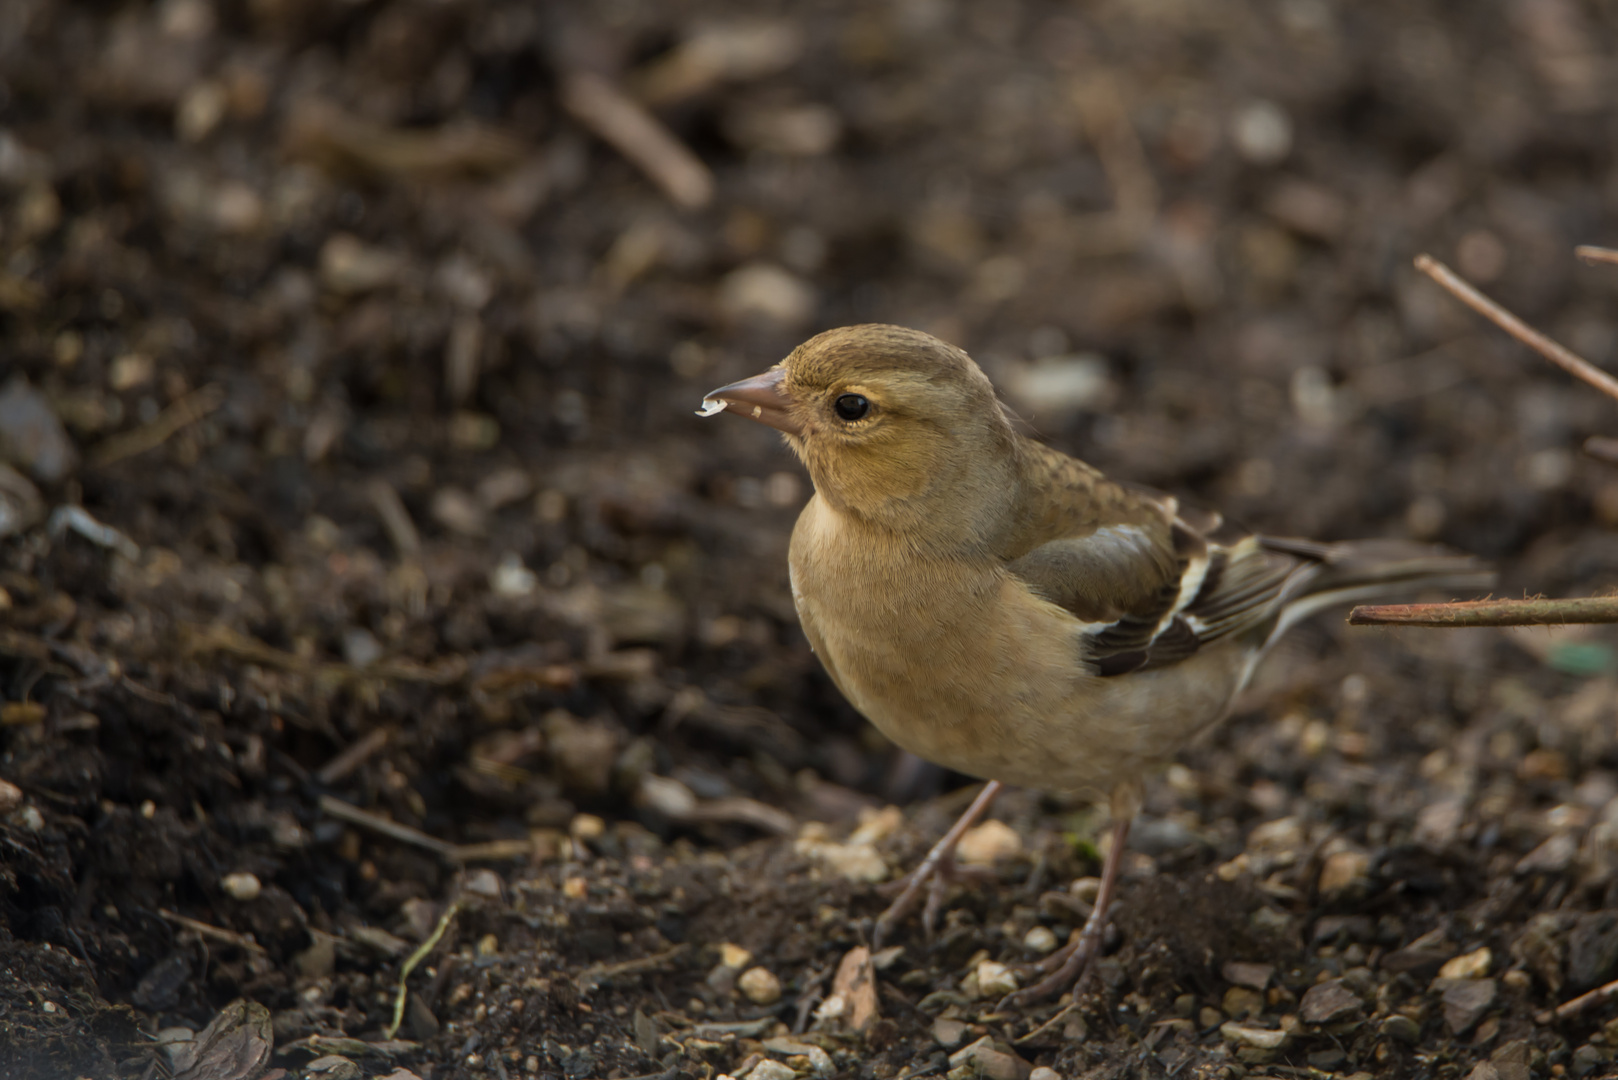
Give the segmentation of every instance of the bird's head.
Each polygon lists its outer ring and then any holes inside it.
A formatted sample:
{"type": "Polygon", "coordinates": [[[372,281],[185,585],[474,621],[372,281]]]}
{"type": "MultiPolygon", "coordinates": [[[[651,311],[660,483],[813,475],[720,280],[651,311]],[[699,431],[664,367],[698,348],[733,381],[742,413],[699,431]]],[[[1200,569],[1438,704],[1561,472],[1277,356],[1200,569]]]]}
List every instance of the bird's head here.
{"type": "Polygon", "coordinates": [[[729,410],[781,430],[809,470],[818,492],[835,508],[896,527],[933,509],[933,499],[947,499],[958,513],[975,507],[1006,486],[1015,437],[988,378],[965,352],[930,335],[897,326],[874,324],[833,329],[810,339],[765,373],[715,390],[705,397],[703,414],[729,410]]]}

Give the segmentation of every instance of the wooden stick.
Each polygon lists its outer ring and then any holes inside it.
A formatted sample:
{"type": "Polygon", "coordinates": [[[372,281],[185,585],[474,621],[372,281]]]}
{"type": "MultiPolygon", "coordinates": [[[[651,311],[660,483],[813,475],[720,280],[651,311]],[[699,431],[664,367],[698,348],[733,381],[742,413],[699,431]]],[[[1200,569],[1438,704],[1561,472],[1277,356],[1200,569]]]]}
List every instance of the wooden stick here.
{"type": "Polygon", "coordinates": [[[1541,1025],[1572,1018],[1591,1005],[1603,1002],[1618,996],[1618,981],[1613,981],[1568,1001],[1553,1010],[1547,1010],[1538,1014],[1534,1019],[1541,1025]]]}
{"type": "Polygon", "coordinates": [[[1414,260],[1416,268],[1430,277],[1464,303],[1555,364],[1618,401],[1618,380],[1551,339],[1538,332],[1511,313],[1480,293],[1441,262],[1423,253],[1414,260]]]}
{"type": "Polygon", "coordinates": [[[157,913],[162,917],[201,936],[233,945],[257,953],[265,953],[266,949],[255,941],[252,937],[190,918],[160,907],[157,913]]]}
{"type": "Polygon", "coordinates": [[[714,177],[706,165],[658,120],[611,82],[595,73],[576,71],[563,76],[562,105],[571,115],[644,171],[676,204],[687,209],[699,209],[711,203],[714,195],[714,177]]]}
{"type": "Polygon", "coordinates": [[[444,857],[453,859],[456,849],[455,845],[377,814],[367,811],[329,795],[320,795],[319,800],[320,808],[328,815],[371,830],[398,841],[424,848],[444,857]]]}
{"type": "Polygon", "coordinates": [[[1599,436],[1592,436],[1585,441],[1582,448],[1584,453],[1590,457],[1608,464],[1618,465],[1618,438],[1599,436]]]}
{"type": "Polygon", "coordinates": [[[1608,248],[1590,245],[1581,245],[1575,248],[1575,255],[1584,261],[1594,264],[1599,263],[1618,264],[1618,249],[1608,248]]]}
{"type": "Polygon", "coordinates": [[[185,427],[202,419],[220,407],[225,402],[225,390],[219,385],[208,385],[186,395],[166,408],[151,422],[135,430],[110,436],[92,450],[89,456],[91,467],[104,467],[159,446],[185,427]]]}
{"type": "Polygon", "coordinates": [[[1535,626],[1618,622],[1618,596],[1570,599],[1486,600],[1445,603],[1357,606],[1351,612],[1348,620],[1351,625],[1405,625],[1442,627],[1535,626]]]}

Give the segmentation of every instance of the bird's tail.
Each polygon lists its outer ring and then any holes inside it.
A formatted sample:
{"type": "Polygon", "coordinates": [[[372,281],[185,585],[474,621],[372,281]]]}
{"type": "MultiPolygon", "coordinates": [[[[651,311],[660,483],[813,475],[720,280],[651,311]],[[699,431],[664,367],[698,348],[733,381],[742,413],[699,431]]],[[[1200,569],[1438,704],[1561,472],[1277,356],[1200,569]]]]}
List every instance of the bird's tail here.
{"type": "Polygon", "coordinates": [[[1272,642],[1298,621],[1328,607],[1410,596],[1428,590],[1450,594],[1486,591],[1495,585],[1496,575],[1489,565],[1480,559],[1445,548],[1397,540],[1370,540],[1326,544],[1283,538],[1262,537],[1259,543],[1268,550],[1297,557],[1302,564],[1283,586],[1281,612],[1268,641],[1272,642]]]}

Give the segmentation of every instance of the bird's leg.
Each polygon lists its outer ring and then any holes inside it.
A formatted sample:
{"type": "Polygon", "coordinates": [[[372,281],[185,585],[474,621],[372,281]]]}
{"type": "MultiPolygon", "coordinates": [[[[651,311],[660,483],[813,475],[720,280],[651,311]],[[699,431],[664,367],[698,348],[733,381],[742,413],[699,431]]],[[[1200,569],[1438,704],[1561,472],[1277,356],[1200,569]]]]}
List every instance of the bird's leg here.
{"type": "Polygon", "coordinates": [[[915,907],[925,887],[927,893],[927,901],[923,917],[924,929],[930,940],[946,887],[962,873],[954,860],[955,850],[963,835],[987,810],[1003,787],[999,781],[990,781],[950,829],[934,846],[918,867],[902,881],[903,890],[877,920],[872,935],[872,949],[880,949],[887,934],[915,907]]]}
{"type": "Polygon", "coordinates": [[[1112,827],[1111,843],[1104,859],[1100,885],[1093,908],[1082,929],[1068,944],[1033,967],[1035,973],[1053,972],[1037,983],[1008,995],[999,1004],[996,1011],[1006,1011],[1046,997],[1056,995],[1071,987],[1076,994],[1085,976],[1089,974],[1091,962],[1099,952],[1106,926],[1109,907],[1115,892],[1127,837],[1141,802],[1141,791],[1139,783],[1124,783],[1115,788],[1111,799],[1112,827]]]}

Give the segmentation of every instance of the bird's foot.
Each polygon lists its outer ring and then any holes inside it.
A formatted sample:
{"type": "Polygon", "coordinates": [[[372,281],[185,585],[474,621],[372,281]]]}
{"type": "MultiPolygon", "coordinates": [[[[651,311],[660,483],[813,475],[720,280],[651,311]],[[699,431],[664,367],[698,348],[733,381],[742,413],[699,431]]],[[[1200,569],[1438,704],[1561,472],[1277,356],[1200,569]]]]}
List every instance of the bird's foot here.
{"type": "Polygon", "coordinates": [[[996,1013],[1024,1007],[1037,1001],[1056,996],[1071,988],[1076,997],[1091,969],[1091,962],[1099,952],[1103,925],[1094,926],[1094,934],[1088,921],[1086,927],[1072,937],[1067,945],[1027,969],[1029,974],[1046,976],[1038,982],[1009,994],[997,1004],[996,1013]]]}
{"type": "Polygon", "coordinates": [[[886,895],[899,894],[877,920],[872,935],[872,949],[879,949],[891,930],[921,902],[924,892],[926,901],[923,911],[924,932],[930,942],[949,885],[958,881],[993,879],[992,871],[985,868],[963,867],[955,861],[954,852],[962,836],[988,808],[1002,787],[997,781],[990,781],[945,836],[938,841],[916,869],[904,878],[878,890],[886,895]]]}

